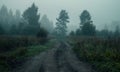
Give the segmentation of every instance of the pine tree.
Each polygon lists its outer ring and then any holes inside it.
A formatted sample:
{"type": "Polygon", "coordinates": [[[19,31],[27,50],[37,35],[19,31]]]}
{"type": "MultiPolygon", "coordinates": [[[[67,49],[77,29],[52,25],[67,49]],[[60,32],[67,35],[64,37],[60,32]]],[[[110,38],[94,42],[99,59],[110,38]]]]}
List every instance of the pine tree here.
{"type": "Polygon", "coordinates": [[[40,14],[39,16],[38,13],[38,9],[33,2],[32,6],[27,9],[23,14],[24,19],[27,20],[30,25],[38,25],[39,23],[40,14]]]}
{"type": "Polygon", "coordinates": [[[93,21],[91,20],[91,16],[89,12],[86,10],[84,10],[80,16],[81,24],[80,22],[81,26],[81,31],[82,35],[90,36],[94,36],[95,34],[95,30],[96,32],[95,27],[93,24],[93,21]]]}
{"type": "Polygon", "coordinates": [[[61,10],[61,11],[58,18],[55,20],[57,20],[56,24],[56,28],[57,36],[61,37],[59,38],[64,38],[66,35],[67,29],[67,25],[65,24],[69,23],[68,18],[69,20],[68,12],[67,14],[66,10],[61,10]]]}
{"type": "Polygon", "coordinates": [[[35,5],[34,2],[31,7],[30,7],[23,13],[23,17],[27,22],[28,24],[26,28],[24,30],[26,31],[24,33],[28,35],[35,35],[39,32],[40,28],[39,20],[40,16],[38,13],[38,9],[35,5]]]}

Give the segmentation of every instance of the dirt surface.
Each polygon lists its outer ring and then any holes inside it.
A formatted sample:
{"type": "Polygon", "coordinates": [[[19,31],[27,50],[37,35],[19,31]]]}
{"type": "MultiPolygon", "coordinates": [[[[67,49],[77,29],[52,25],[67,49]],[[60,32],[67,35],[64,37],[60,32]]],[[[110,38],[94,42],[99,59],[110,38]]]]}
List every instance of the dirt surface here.
{"type": "Polygon", "coordinates": [[[71,49],[71,47],[68,43],[64,42],[60,42],[56,44],[55,45],[53,49],[52,47],[52,49],[42,53],[34,57],[30,60],[28,61],[22,66],[18,68],[11,72],[93,72],[93,71],[89,65],[85,63],[79,61],[76,56],[71,49]]]}

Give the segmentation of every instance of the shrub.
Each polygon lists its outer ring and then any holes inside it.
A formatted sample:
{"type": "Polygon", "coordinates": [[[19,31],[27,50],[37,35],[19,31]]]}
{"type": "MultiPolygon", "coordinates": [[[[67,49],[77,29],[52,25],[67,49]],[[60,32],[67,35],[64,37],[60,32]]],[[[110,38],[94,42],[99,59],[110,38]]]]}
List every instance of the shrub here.
{"type": "Polygon", "coordinates": [[[45,29],[41,28],[39,32],[37,33],[37,37],[46,38],[47,38],[48,34],[48,33],[45,29]]]}

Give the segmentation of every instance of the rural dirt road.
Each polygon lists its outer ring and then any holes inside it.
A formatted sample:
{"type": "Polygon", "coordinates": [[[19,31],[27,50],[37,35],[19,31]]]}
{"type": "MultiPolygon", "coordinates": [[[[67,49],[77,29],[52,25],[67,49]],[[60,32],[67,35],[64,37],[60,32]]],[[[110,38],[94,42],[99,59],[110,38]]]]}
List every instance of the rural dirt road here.
{"type": "Polygon", "coordinates": [[[76,56],[71,49],[70,45],[68,43],[62,42],[60,42],[56,44],[52,49],[42,53],[34,57],[30,60],[25,63],[24,65],[17,69],[12,72],[93,72],[92,68],[87,64],[79,61],[76,56]]]}

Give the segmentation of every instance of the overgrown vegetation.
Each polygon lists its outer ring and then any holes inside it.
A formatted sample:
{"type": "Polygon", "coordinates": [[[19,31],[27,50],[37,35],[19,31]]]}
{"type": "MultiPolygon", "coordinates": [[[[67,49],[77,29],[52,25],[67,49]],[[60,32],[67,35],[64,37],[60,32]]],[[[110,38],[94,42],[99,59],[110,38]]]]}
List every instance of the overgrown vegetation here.
{"type": "Polygon", "coordinates": [[[71,39],[71,43],[74,47],[73,49],[76,54],[80,60],[90,63],[93,67],[95,69],[99,72],[120,72],[120,48],[119,49],[120,45],[120,38],[112,39],[114,38],[110,39],[99,38],[91,37],[76,37],[71,39]]]}
{"type": "MultiPolygon", "coordinates": [[[[65,10],[61,10],[58,17],[56,19],[56,24],[55,29],[53,23],[48,19],[46,15],[45,15],[40,19],[41,14],[38,12],[40,11],[37,6],[34,3],[29,7],[21,14],[19,10],[16,10],[16,13],[12,13],[14,12],[10,9],[8,9],[4,4],[0,9],[0,72],[5,72],[18,66],[22,64],[26,59],[26,57],[30,57],[33,56],[51,48],[55,41],[51,41],[50,39],[52,38],[54,39],[55,37],[59,39],[57,40],[63,41],[61,40],[66,40],[68,34],[68,37],[71,36],[70,41],[74,48],[73,49],[76,54],[79,58],[79,59],[87,62],[91,64],[92,64],[93,68],[101,72],[120,72],[120,54],[119,56],[120,50],[120,32],[119,25],[114,25],[115,23],[112,25],[116,26],[116,27],[114,31],[109,31],[106,26],[105,29],[101,30],[97,30],[91,15],[89,11],[85,10],[80,14],[79,19],[80,20],[79,27],[76,31],[71,31],[69,36],[68,33],[69,32],[66,28],[71,27],[66,24],[70,22],[69,19],[73,16],[69,16],[68,12],[65,10]],[[100,38],[95,38],[95,36],[98,37],[100,38]]],[[[71,20],[76,20],[71,18],[71,20]]],[[[52,19],[52,18],[53,17],[49,18],[52,19]]]]}
{"type": "Polygon", "coordinates": [[[40,19],[40,14],[38,12],[38,7],[33,3],[30,7],[25,10],[21,16],[21,14],[19,10],[18,9],[14,15],[12,11],[13,10],[8,11],[7,7],[3,5],[0,10],[0,72],[5,72],[9,70],[17,67],[22,64],[27,57],[30,57],[35,55],[46,50],[52,47],[48,44],[52,42],[48,42],[50,38],[48,38],[48,31],[41,27],[40,26],[39,17],[40,19]]]}
{"type": "Polygon", "coordinates": [[[30,36],[0,36],[0,52],[3,52],[13,50],[17,47],[24,47],[28,46],[33,45],[43,44],[49,40],[45,38],[38,38],[30,36]]]}
{"type": "Polygon", "coordinates": [[[52,40],[45,42],[45,41],[44,39],[33,37],[23,37],[25,36],[21,37],[20,36],[16,37],[4,37],[6,36],[2,37],[1,36],[0,45],[1,43],[0,48],[0,53],[1,51],[0,56],[0,70],[1,72],[5,72],[10,71],[10,70],[19,66],[23,64],[23,62],[25,62],[27,58],[38,54],[44,51],[49,49],[50,47],[51,49],[55,41],[54,40],[50,41],[52,40]],[[43,43],[44,41],[44,45],[43,43]]]}

